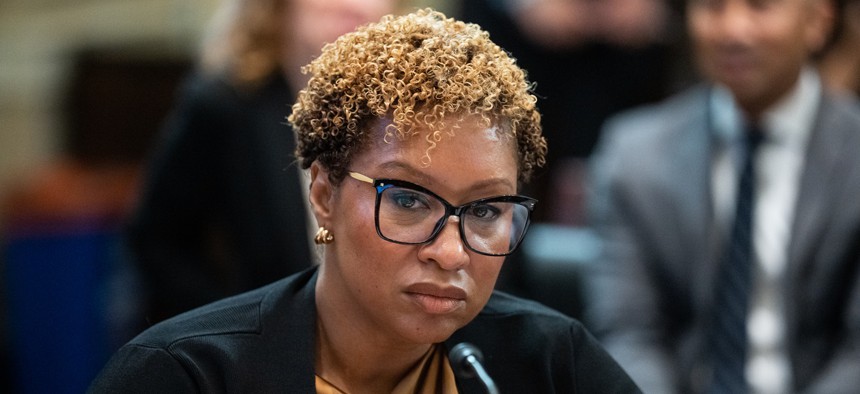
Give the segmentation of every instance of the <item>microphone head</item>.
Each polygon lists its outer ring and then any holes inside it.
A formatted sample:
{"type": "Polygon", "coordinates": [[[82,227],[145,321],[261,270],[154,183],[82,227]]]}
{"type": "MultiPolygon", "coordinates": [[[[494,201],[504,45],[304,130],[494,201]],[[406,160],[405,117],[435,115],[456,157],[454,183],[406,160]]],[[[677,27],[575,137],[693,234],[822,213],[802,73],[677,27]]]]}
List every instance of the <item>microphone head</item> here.
{"type": "Polygon", "coordinates": [[[472,355],[477,362],[483,362],[483,355],[477,347],[469,343],[464,342],[456,345],[449,351],[449,358],[452,368],[456,375],[462,378],[471,378],[476,376],[474,368],[471,364],[469,357],[472,355]]]}

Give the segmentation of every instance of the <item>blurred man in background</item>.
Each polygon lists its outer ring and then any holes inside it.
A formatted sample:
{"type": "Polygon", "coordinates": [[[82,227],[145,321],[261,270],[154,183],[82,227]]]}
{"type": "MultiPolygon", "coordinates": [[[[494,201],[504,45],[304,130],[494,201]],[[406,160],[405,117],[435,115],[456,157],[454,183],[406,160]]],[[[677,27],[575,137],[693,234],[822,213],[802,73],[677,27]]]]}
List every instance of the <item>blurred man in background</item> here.
{"type": "Polygon", "coordinates": [[[834,17],[833,4],[827,0],[688,0],[686,18],[699,68],[709,82],[654,106],[623,114],[608,121],[593,164],[591,219],[603,241],[603,253],[590,280],[589,322],[596,334],[646,393],[717,393],[854,392],[860,385],[860,222],[860,154],[860,107],[855,100],[830,93],[811,64],[811,56],[826,43],[834,17]]]}

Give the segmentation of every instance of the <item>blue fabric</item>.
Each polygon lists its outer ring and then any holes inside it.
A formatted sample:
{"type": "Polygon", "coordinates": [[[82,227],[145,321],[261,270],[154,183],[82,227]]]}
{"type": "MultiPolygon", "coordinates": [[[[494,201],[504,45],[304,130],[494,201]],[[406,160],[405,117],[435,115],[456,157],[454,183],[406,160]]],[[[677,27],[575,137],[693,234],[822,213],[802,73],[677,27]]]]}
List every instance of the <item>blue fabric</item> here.
{"type": "Polygon", "coordinates": [[[90,382],[107,360],[111,352],[105,308],[107,301],[104,296],[109,268],[114,260],[118,236],[117,232],[91,228],[79,228],[53,232],[35,232],[9,237],[5,249],[7,299],[12,360],[17,387],[21,393],[80,393],[85,391],[90,382]]]}

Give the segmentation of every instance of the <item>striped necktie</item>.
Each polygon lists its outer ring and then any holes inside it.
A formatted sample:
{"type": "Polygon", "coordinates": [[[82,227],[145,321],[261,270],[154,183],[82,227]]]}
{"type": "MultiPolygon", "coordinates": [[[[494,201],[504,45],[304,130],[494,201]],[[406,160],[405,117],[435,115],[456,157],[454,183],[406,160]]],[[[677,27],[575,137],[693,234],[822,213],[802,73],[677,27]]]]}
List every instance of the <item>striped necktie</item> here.
{"type": "Polygon", "coordinates": [[[744,373],[746,361],[748,342],[746,326],[747,314],[752,286],[753,256],[753,224],[755,189],[755,172],[754,163],[755,153],[763,138],[763,134],[758,128],[754,127],[746,132],[743,154],[743,163],[738,185],[735,217],[728,245],[718,273],[715,298],[714,321],[710,334],[710,343],[713,359],[713,378],[709,393],[746,393],[748,389],[744,373]]]}

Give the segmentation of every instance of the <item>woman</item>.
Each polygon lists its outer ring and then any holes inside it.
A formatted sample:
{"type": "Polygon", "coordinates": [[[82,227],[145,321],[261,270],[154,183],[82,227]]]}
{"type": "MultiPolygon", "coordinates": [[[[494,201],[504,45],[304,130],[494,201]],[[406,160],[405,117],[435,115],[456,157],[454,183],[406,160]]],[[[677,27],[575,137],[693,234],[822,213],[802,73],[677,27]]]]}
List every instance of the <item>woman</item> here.
{"type": "Polygon", "coordinates": [[[294,139],[283,123],[296,94],[308,81],[299,69],[318,54],[323,45],[362,24],[377,20],[395,9],[397,0],[223,0],[205,39],[198,69],[188,80],[153,157],[139,206],[129,227],[130,250],[145,279],[149,295],[147,321],[158,321],[215,300],[265,285],[313,265],[310,234],[301,177],[291,155],[283,153],[295,150],[294,139]]]}
{"type": "Polygon", "coordinates": [[[323,264],[258,290],[216,303],[154,326],[120,350],[93,384],[91,392],[108,392],[116,388],[146,391],[376,393],[443,393],[484,391],[476,379],[456,377],[445,353],[459,342],[470,342],[484,352],[486,370],[503,392],[637,392],[635,385],[577,322],[538,304],[492,291],[505,257],[515,249],[525,234],[535,200],[516,194],[519,183],[544,162],[546,150],[532,93],[521,69],[475,25],[467,25],[426,9],[401,17],[389,17],[340,38],[305,69],[311,76],[289,119],[298,137],[297,153],[302,167],[311,169],[309,198],[319,229],[315,241],[325,247],[323,264]]]}

